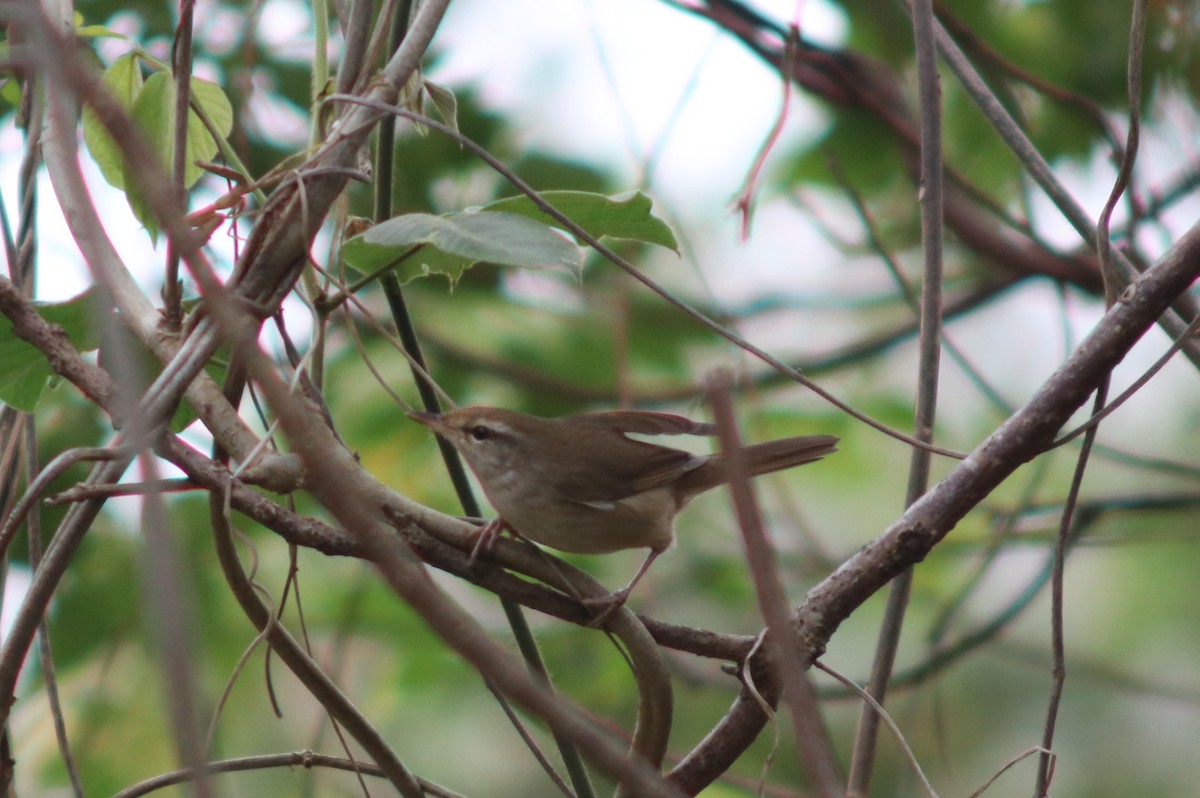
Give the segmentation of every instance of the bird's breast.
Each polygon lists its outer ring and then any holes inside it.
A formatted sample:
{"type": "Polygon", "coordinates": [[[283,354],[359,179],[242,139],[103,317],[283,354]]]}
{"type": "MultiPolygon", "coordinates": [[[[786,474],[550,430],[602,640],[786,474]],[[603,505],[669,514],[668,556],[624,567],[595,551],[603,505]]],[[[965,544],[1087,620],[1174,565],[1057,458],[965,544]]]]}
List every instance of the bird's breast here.
{"type": "Polygon", "coordinates": [[[586,554],[605,553],[634,548],[665,549],[671,542],[674,516],[677,510],[675,499],[668,488],[659,488],[611,502],[582,503],[564,499],[549,493],[528,492],[519,497],[511,492],[506,495],[488,495],[496,509],[512,528],[531,540],[565,552],[586,554]]]}

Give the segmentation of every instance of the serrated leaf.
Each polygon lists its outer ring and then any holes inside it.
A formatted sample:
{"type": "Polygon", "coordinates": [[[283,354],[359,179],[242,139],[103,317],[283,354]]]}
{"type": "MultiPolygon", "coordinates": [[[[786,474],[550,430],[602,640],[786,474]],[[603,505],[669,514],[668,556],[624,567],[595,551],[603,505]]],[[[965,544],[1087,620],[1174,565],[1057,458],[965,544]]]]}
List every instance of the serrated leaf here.
{"type": "MultiPolygon", "coordinates": [[[[7,316],[0,315],[0,401],[24,412],[33,412],[44,389],[54,374],[41,351],[25,341],[17,337],[7,316]]],[[[90,289],[66,302],[39,304],[38,311],[45,319],[62,327],[76,348],[85,351],[98,348],[97,318],[101,308],[96,291],[90,289]]]]}
{"type": "Polygon", "coordinates": [[[343,248],[343,255],[348,265],[365,273],[382,268],[420,247],[396,266],[397,277],[403,282],[429,274],[443,274],[454,284],[465,270],[480,262],[527,268],[561,268],[580,278],[583,256],[578,247],[540,222],[520,215],[488,211],[481,211],[444,217],[425,214],[408,214],[385,221],[348,241],[343,248]]]}
{"type": "MultiPolygon", "coordinates": [[[[594,237],[630,240],[658,245],[678,252],[678,243],[670,227],[652,213],[653,200],[639,190],[611,196],[596,193],[566,190],[541,192],[543,199],[594,237]]],[[[541,211],[529,197],[522,195],[496,201],[485,206],[484,210],[518,214],[556,226],[556,220],[541,211]]]]}

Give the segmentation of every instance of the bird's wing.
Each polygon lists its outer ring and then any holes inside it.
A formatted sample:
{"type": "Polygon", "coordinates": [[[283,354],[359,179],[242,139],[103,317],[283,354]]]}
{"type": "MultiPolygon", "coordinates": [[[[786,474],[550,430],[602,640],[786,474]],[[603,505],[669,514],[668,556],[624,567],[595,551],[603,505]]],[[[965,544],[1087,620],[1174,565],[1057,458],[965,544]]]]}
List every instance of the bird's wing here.
{"type": "Polygon", "coordinates": [[[577,503],[604,504],[672,483],[707,461],[707,457],[630,438],[626,434],[713,434],[712,426],[672,414],[636,411],[606,411],[572,416],[562,420],[577,434],[580,456],[588,458],[587,467],[571,473],[564,473],[553,478],[554,487],[561,497],[577,503]]]}
{"type": "Polygon", "coordinates": [[[717,434],[716,425],[694,421],[681,415],[649,411],[625,410],[615,410],[580,414],[570,417],[575,423],[583,422],[592,427],[607,429],[619,434],[668,435],[686,434],[712,436],[717,434]]]}

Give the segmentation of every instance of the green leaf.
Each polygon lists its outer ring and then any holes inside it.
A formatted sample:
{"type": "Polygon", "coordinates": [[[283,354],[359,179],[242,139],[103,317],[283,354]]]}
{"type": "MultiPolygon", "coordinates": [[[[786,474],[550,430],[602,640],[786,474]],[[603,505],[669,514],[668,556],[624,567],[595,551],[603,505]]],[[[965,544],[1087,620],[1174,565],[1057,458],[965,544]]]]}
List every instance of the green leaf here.
{"type": "MultiPolygon", "coordinates": [[[[88,150],[107,182],[119,189],[124,189],[124,162],[115,143],[90,107],[85,107],[83,113],[83,126],[84,140],[88,150]]],[[[132,52],[116,59],[103,73],[103,82],[116,99],[125,109],[131,109],[144,84],[138,60],[132,52]]]]}
{"type": "MultiPolygon", "coordinates": [[[[24,412],[32,412],[54,373],[40,350],[16,336],[7,316],[0,315],[0,401],[24,412]]],[[[98,348],[98,339],[96,318],[101,309],[97,292],[89,290],[65,302],[38,304],[38,312],[48,321],[62,327],[75,347],[84,351],[98,348]]]]}
{"type": "MultiPolygon", "coordinates": [[[[120,57],[105,71],[104,80],[121,104],[128,109],[164,170],[170,162],[173,144],[176,88],[173,78],[166,72],[156,72],[143,82],[137,57],[131,53],[120,57]]],[[[152,209],[145,199],[136,192],[127,178],[126,165],[118,148],[93,113],[84,110],[84,136],[89,150],[107,181],[115,187],[125,190],[134,214],[153,235],[159,230],[152,209]]],[[[218,151],[218,143],[193,109],[189,113],[186,154],[185,185],[190,188],[204,173],[195,163],[212,159],[218,151]]],[[[233,114],[231,104],[221,88],[210,81],[193,78],[190,85],[193,104],[201,107],[223,137],[232,130],[233,114]]]]}
{"type": "MultiPolygon", "coordinates": [[[[150,142],[159,154],[161,163],[170,163],[173,145],[176,87],[173,79],[167,73],[159,72],[150,77],[135,101],[133,109],[134,119],[139,123],[150,142]]],[[[211,160],[218,151],[218,144],[195,112],[190,110],[189,115],[185,180],[186,187],[191,187],[204,173],[194,162],[211,160]]],[[[193,102],[202,106],[223,136],[232,130],[232,108],[222,89],[214,83],[196,78],[191,83],[193,102]]]]}
{"type": "Polygon", "coordinates": [[[21,89],[17,80],[7,79],[0,82],[0,98],[13,107],[18,107],[20,103],[20,97],[21,89]]]}
{"type": "MultiPolygon", "coordinates": [[[[165,169],[172,159],[176,94],[176,85],[172,77],[164,72],[158,72],[147,79],[144,86],[134,102],[132,114],[165,169]]],[[[195,112],[190,110],[189,114],[185,162],[185,188],[194,185],[204,173],[195,163],[210,160],[218,153],[218,144],[195,112]]],[[[227,135],[232,128],[232,109],[220,86],[197,78],[190,83],[194,102],[203,107],[222,135],[227,135]]],[[[152,233],[158,229],[152,208],[138,192],[128,191],[129,201],[137,217],[152,233]]]]}
{"type": "Polygon", "coordinates": [[[75,11],[73,15],[74,34],[78,37],[85,38],[113,38],[126,39],[124,35],[116,32],[102,25],[84,25],[85,19],[81,12],[75,11]]]}
{"type": "Polygon", "coordinates": [[[397,261],[396,272],[402,283],[429,274],[443,274],[454,285],[465,270],[480,262],[527,268],[562,268],[580,278],[583,257],[578,247],[544,224],[520,215],[487,211],[480,211],[444,217],[425,214],[406,214],[383,222],[348,241],[343,248],[343,257],[350,266],[367,274],[397,261]]]}
{"type": "Polygon", "coordinates": [[[102,25],[89,25],[80,27],[75,30],[75,35],[82,38],[110,38],[125,39],[127,38],[124,34],[118,33],[102,25]]]}
{"type": "MultiPolygon", "coordinates": [[[[201,108],[223,138],[228,136],[232,131],[234,118],[232,106],[227,96],[218,84],[194,76],[190,82],[192,103],[201,108]]],[[[211,160],[218,152],[218,144],[194,110],[190,114],[188,134],[189,156],[188,186],[193,185],[204,172],[193,164],[198,160],[211,160]]]]}
{"type": "MultiPolygon", "coordinates": [[[[588,192],[562,190],[541,192],[543,199],[594,237],[630,240],[658,245],[678,252],[678,243],[670,227],[652,213],[653,199],[638,190],[611,196],[588,192]]],[[[522,195],[496,201],[485,206],[485,210],[518,214],[555,226],[559,223],[539,209],[529,197],[522,195]]]]}

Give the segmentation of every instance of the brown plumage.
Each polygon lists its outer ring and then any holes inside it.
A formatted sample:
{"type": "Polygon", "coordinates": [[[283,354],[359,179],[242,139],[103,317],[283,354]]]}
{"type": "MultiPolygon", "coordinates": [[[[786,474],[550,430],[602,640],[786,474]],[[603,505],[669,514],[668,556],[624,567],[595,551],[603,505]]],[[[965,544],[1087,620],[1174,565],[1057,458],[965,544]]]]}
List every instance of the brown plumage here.
{"type": "MultiPolygon", "coordinates": [[[[444,437],[462,454],[500,517],[481,532],[485,537],[496,534],[505,525],[532,540],[569,553],[603,553],[646,546],[651,552],[629,585],[612,596],[620,603],[652,562],[672,542],[674,517],[693,497],[729,480],[722,454],[698,455],[628,437],[632,435],[716,435],[715,426],[671,414],[641,411],[604,411],[553,418],[542,418],[499,408],[465,407],[444,414],[414,413],[409,415],[444,437]]],[[[820,435],[776,440],[744,447],[743,456],[750,477],[816,461],[836,450],[836,436],[820,435]]]]}

